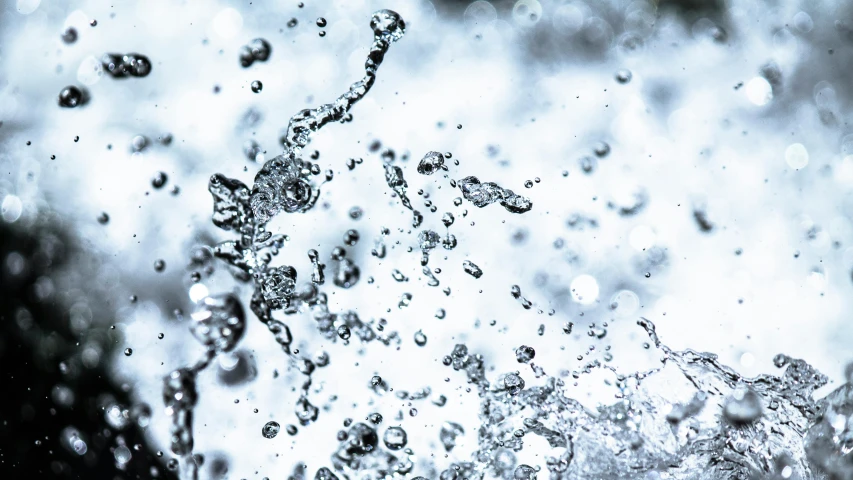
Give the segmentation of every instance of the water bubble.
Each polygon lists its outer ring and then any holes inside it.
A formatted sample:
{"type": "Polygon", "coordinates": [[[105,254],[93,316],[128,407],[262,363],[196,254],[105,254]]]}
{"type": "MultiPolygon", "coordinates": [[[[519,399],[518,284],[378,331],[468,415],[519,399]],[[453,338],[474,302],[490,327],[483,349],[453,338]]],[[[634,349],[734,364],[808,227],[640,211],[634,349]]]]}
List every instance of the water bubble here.
{"type": "Polygon", "coordinates": [[[102,212],[97,218],[98,223],[104,225],[108,223],[110,219],[109,215],[105,212],[102,212]]]}
{"type": "Polygon", "coordinates": [[[208,296],[202,299],[197,303],[195,311],[191,314],[192,322],[190,329],[193,335],[204,345],[218,352],[226,352],[232,350],[242,337],[245,329],[245,320],[243,308],[238,298],[231,294],[221,294],[223,295],[208,296]]]}
{"type": "Polygon", "coordinates": [[[744,386],[739,386],[726,398],[723,409],[723,413],[726,419],[735,424],[747,424],[752,423],[762,416],[763,410],[761,398],[755,391],[748,387],[744,386]]]}
{"type": "Polygon", "coordinates": [[[167,173],[160,171],[155,174],[151,181],[152,188],[158,189],[162,188],[167,182],[168,178],[167,173]]]}
{"type": "Polygon", "coordinates": [[[352,455],[362,456],[371,452],[377,447],[379,439],[375,430],[366,424],[362,423],[356,423],[347,431],[347,438],[343,443],[341,448],[345,454],[352,455]]]}
{"type": "Polygon", "coordinates": [[[405,447],[407,443],[407,433],[400,427],[389,427],[385,432],[383,436],[383,441],[387,448],[394,451],[399,450],[405,447]]]}
{"type": "Polygon", "coordinates": [[[125,356],[129,356],[128,357],[132,355],[133,351],[131,348],[126,348],[124,351],[125,356]]]}
{"type": "Polygon", "coordinates": [[[288,28],[293,28],[297,26],[298,24],[298,20],[295,18],[291,18],[286,24],[288,28]]]}
{"type": "Polygon", "coordinates": [[[421,159],[417,167],[418,173],[425,175],[431,175],[440,169],[444,166],[445,157],[440,152],[430,151],[421,159]]]}
{"type": "Polygon", "coordinates": [[[297,400],[296,405],[295,412],[300,424],[305,426],[317,420],[319,413],[319,409],[308,401],[306,397],[302,396],[297,400]]]}
{"type": "Polygon", "coordinates": [[[450,452],[456,445],[456,441],[459,436],[464,435],[464,430],[462,426],[457,423],[451,422],[444,422],[439,433],[439,438],[446,452],[450,452]]]}
{"type": "Polygon", "coordinates": [[[388,42],[393,42],[401,39],[404,35],[406,26],[404,20],[394,11],[383,9],[374,13],[370,22],[370,26],[373,30],[374,34],[377,39],[382,39],[388,42]]]}
{"type": "Polygon", "coordinates": [[[263,274],[256,274],[256,279],[260,284],[260,290],[265,300],[270,308],[275,309],[285,308],[289,306],[294,292],[297,275],[296,271],[293,267],[285,266],[270,268],[263,274]]]}
{"type": "Polygon", "coordinates": [[[102,68],[114,78],[139,77],[146,77],[151,71],[152,67],[150,61],[146,56],[136,53],[121,54],[107,53],[102,56],[101,60],[102,68]]]}
{"type": "Polygon", "coordinates": [[[517,466],[513,474],[513,480],[536,480],[537,476],[537,472],[534,468],[527,465],[522,464],[517,466]]]}
{"type": "Polygon", "coordinates": [[[756,76],[747,82],[744,89],[745,94],[750,102],[757,106],[763,106],[770,102],[773,98],[773,90],[769,81],[761,76],[756,76]]]}
{"type": "Polygon", "coordinates": [[[621,69],[616,72],[614,77],[617,82],[621,84],[625,84],[629,83],[632,79],[632,72],[627,69],[621,69]]]}
{"type": "Polygon", "coordinates": [[[523,213],[529,211],[532,207],[532,203],[529,199],[515,194],[512,190],[504,189],[492,182],[481,183],[477,177],[471,176],[462,179],[457,182],[458,186],[462,192],[465,199],[471,202],[480,209],[493,203],[498,202],[508,211],[512,213],[523,213]]]}
{"type": "Polygon", "coordinates": [[[360,237],[358,231],[353,229],[349,229],[345,234],[343,240],[344,243],[349,246],[353,246],[356,245],[360,237]]]}
{"type": "Polygon", "coordinates": [[[116,461],[119,465],[125,465],[131,460],[132,456],[131,451],[125,445],[121,445],[114,450],[114,457],[116,461]]]}
{"type": "Polygon", "coordinates": [[[280,430],[280,424],[274,421],[268,421],[262,428],[262,434],[264,438],[271,439],[277,436],[280,430]]]}
{"type": "Polygon", "coordinates": [[[164,271],[166,266],[165,261],[161,259],[159,259],[154,262],[154,267],[155,271],[160,272],[164,271]]]}
{"type": "Polygon", "coordinates": [[[360,277],[360,268],[347,258],[342,258],[337,261],[334,272],[333,283],[337,286],[343,288],[350,288],[356,284],[360,277]]]}
{"type": "Polygon", "coordinates": [[[320,17],[316,20],[316,25],[321,28],[326,26],[327,24],[326,18],[320,17]]]}
{"type": "Polygon", "coordinates": [[[88,95],[85,90],[74,86],[68,86],[62,89],[58,97],[58,103],[60,107],[69,108],[74,108],[78,106],[81,106],[87,103],[88,95]]]}
{"type": "Polygon", "coordinates": [[[426,345],[427,341],[427,338],[425,334],[420,330],[419,330],[415,333],[414,338],[415,344],[422,347],[426,345]]]}
{"type": "Polygon", "coordinates": [[[344,340],[348,340],[351,336],[351,332],[350,328],[346,325],[342,325],[337,328],[337,333],[340,338],[344,340]]]}
{"type": "Polygon", "coordinates": [[[523,379],[519,375],[514,373],[509,373],[511,374],[506,374],[503,378],[503,385],[510,395],[516,395],[524,389],[525,383],[523,379]]]}
{"type": "Polygon", "coordinates": [[[78,38],[78,34],[77,30],[73,27],[69,27],[62,33],[61,37],[62,41],[67,44],[71,44],[75,43],[78,38]]]}
{"type": "Polygon", "coordinates": [[[239,58],[242,67],[247,68],[252,65],[256,61],[264,62],[269,59],[271,52],[271,45],[264,38],[257,38],[241,48],[239,58]]]}
{"type": "Polygon", "coordinates": [[[142,135],[136,135],[131,139],[131,143],[130,147],[132,152],[141,152],[145,150],[149,146],[150,142],[148,138],[142,135]]]}
{"type": "Polygon", "coordinates": [[[515,352],[518,363],[527,363],[535,357],[535,350],[531,347],[523,345],[518,347],[515,352]]]}
{"type": "Polygon", "coordinates": [[[259,144],[254,140],[250,139],[245,142],[243,146],[243,150],[245,157],[251,161],[262,161],[263,159],[262,155],[261,155],[263,151],[259,144]]]}
{"type": "Polygon", "coordinates": [[[339,480],[338,478],[332,471],[325,467],[321,467],[315,474],[314,480],[339,480]]]}

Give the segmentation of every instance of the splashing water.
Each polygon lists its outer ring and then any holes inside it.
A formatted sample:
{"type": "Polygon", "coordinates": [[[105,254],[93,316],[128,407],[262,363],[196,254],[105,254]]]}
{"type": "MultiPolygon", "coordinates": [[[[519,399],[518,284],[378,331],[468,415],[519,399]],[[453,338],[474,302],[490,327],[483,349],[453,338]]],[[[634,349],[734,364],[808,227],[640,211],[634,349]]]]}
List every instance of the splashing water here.
{"type": "Polygon", "coordinates": [[[266,162],[256,176],[251,197],[251,206],[258,223],[263,225],[282,210],[289,213],[308,211],[316,202],[318,193],[316,187],[312,187],[305,172],[311,172],[310,165],[299,158],[299,154],[309,141],[309,135],[331,122],[341,121],[352,107],[367,94],[375,82],[377,72],[391,43],[402,38],[405,31],[405,23],[399,15],[389,10],[380,10],[373,15],[370,25],[374,33],[374,40],[365,63],[365,76],[350,86],[349,90],[337,98],[334,103],[326,104],[316,108],[302,110],[290,119],[285,137],[285,152],[266,162]]]}
{"type": "MultiPolygon", "coordinates": [[[[238,233],[240,239],[226,241],[214,247],[214,255],[236,268],[235,278],[243,281],[254,280],[255,289],[251,302],[251,311],[265,324],[299,371],[307,377],[302,387],[303,392],[296,404],[296,416],[303,426],[317,420],[320,411],[306,398],[316,364],[308,357],[300,357],[291,351],[292,336],[287,325],[272,318],[272,311],[283,309],[290,314],[299,310],[290,308],[293,300],[310,306],[320,329],[334,338],[333,331],[355,331],[362,341],[370,341],[378,337],[369,326],[361,322],[353,311],[340,317],[328,311],[324,295],[314,289],[295,296],[297,272],[290,266],[268,267],[269,263],[283,245],[285,238],[266,231],[264,225],[279,212],[305,212],[315,205],[320,189],[309,181],[309,176],[319,174],[319,167],[299,158],[300,151],[308,143],[309,135],[331,122],[342,120],[352,106],[367,94],[375,81],[376,73],[391,43],[402,38],[406,27],[403,19],[392,10],[379,10],[369,22],[375,36],[365,66],[365,76],[333,103],[299,112],[289,120],[284,153],[266,162],[258,173],[252,190],[238,180],[215,174],[210,179],[209,190],[214,200],[213,223],[221,229],[238,233]]],[[[163,398],[167,413],[172,417],[171,450],[181,458],[181,477],[189,479],[198,479],[198,463],[193,456],[193,410],[197,400],[196,377],[218,353],[232,351],[245,330],[245,319],[239,299],[232,295],[203,297],[193,317],[192,333],[208,350],[203,359],[191,367],[177,369],[164,378],[163,398]]],[[[147,75],[151,68],[147,58],[132,54],[121,57],[113,55],[104,56],[104,67],[115,77],[147,75]]],[[[341,255],[336,266],[334,284],[348,288],[358,281],[358,267],[341,255]]],[[[265,40],[257,39],[241,53],[241,64],[247,68],[255,61],[267,61],[271,48],[265,40]]],[[[308,255],[314,266],[312,277],[315,284],[323,284],[323,265],[319,263],[317,252],[312,250],[308,255]]],[[[264,436],[271,439],[278,432],[279,424],[272,422],[264,427],[264,436]]],[[[389,343],[393,333],[382,340],[389,343]]],[[[399,435],[392,440],[399,443],[399,435]]]]}
{"type": "MultiPolygon", "coordinates": [[[[484,359],[459,343],[442,363],[464,373],[480,397],[480,428],[466,435],[476,435],[477,448],[469,461],[457,462],[432,476],[445,480],[494,478],[534,479],[540,469],[516,461],[529,436],[542,438],[550,450],[538,452],[551,478],[582,479],[853,479],[853,388],[848,382],[819,402],[812,399],[813,392],[827,383],[825,377],[803,361],[780,356],[776,365],[784,369],[783,375],[745,378],[719,362],[714,355],[687,350],[674,352],[660,341],[652,323],[642,318],[639,323],[661,354],[660,367],[626,374],[596,361],[570,373],[551,376],[534,363],[535,349],[521,344],[512,353],[521,371],[507,372],[490,381],[484,359]],[[612,376],[616,402],[591,410],[576,399],[563,377],[579,378],[597,371],[612,376]]],[[[406,23],[393,11],[381,10],[370,21],[375,36],[365,66],[365,75],[332,103],[297,113],[288,123],[284,153],[266,162],[255,177],[253,188],[217,173],[211,177],[208,188],[214,200],[213,224],[238,236],[214,247],[213,255],[231,265],[236,280],[253,283],[250,310],[264,323],[294,368],[305,377],[293,411],[300,425],[309,427],[321,413],[308,397],[315,368],[327,366],[328,356],[319,355],[313,359],[293,348],[293,337],[287,324],[273,318],[273,310],[289,316],[307,310],[324,339],[400,345],[401,339],[383,323],[364,322],[355,312],[331,312],[326,295],[317,288],[325,283],[324,265],[316,249],[307,251],[312,268],[310,282],[298,287],[295,267],[269,265],[288,238],[268,232],[265,225],[278,213],[308,212],[319,199],[320,185],[311,180],[321,169],[300,156],[311,134],[331,122],[344,120],[351,107],[368,93],[390,44],[402,38],[406,23]]],[[[172,420],[170,449],[181,458],[181,478],[198,479],[199,462],[193,454],[193,412],[198,399],[196,379],[216,356],[234,349],[244,334],[246,317],[237,297],[227,294],[202,297],[193,316],[192,333],[208,350],[195,365],[176,369],[163,379],[163,401],[172,420]]],[[[398,424],[380,428],[383,416],[374,412],[363,422],[346,421],[329,467],[318,467],[315,479],[410,477],[417,464],[408,433],[398,424]]],[[[481,208],[497,202],[513,214],[531,211],[532,200],[471,175],[456,182],[466,200],[481,208]]],[[[429,253],[440,244],[449,251],[456,246],[456,238],[427,229],[418,232],[422,271],[430,287],[441,283],[427,266],[429,253]]],[[[332,284],[348,289],[361,279],[358,267],[339,246],[332,253],[332,284]]],[[[384,164],[386,184],[413,215],[413,228],[419,227],[424,218],[412,206],[401,167],[384,164]]],[[[145,76],[150,68],[138,55],[110,60],[114,76],[145,76]]],[[[441,425],[438,440],[445,451],[450,453],[467,433],[461,425],[448,420],[441,425]]],[[[240,52],[244,68],[270,57],[269,43],[259,38],[240,52]]],[[[430,152],[418,164],[417,171],[426,176],[445,169],[443,154],[430,152]]],[[[401,401],[428,398],[429,387],[417,392],[395,392],[401,401]]],[[[369,383],[377,395],[390,392],[389,384],[377,375],[369,383]]],[[[262,437],[273,439],[282,427],[271,420],[261,427],[262,437]]],[[[462,269],[476,280],[483,276],[483,269],[466,259],[462,269]]],[[[372,253],[380,259],[386,256],[384,228],[372,253]]],[[[533,306],[514,284],[510,293],[527,310],[533,306]]],[[[67,106],[75,106],[82,100],[73,92],[65,94],[67,106]]],[[[420,329],[414,336],[415,345],[424,347],[428,340],[420,329]]],[[[395,268],[391,277],[402,285],[409,278],[395,268]]],[[[397,307],[407,309],[413,296],[405,292],[397,307]]],[[[605,329],[591,326],[590,336],[604,337],[605,329]]],[[[447,212],[441,219],[448,230],[455,218],[447,212]]],[[[595,147],[597,157],[607,156],[609,145],[595,147]]],[[[448,399],[440,395],[433,403],[442,406],[448,399]]],[[[358,241],[358,235],[348,234],[348,245],[358,241]]],[[[287,432],[295,435],[297,426],[287,425],[287,432]]],[[[442,308],[435,316],[442,320],[447,314],[442,308]]],[[[415,417],[418,410],[411,406],[407,415],[415,417]]],[[[563,331],[571,333],[573,324],[569,321],[563,331]]]]}

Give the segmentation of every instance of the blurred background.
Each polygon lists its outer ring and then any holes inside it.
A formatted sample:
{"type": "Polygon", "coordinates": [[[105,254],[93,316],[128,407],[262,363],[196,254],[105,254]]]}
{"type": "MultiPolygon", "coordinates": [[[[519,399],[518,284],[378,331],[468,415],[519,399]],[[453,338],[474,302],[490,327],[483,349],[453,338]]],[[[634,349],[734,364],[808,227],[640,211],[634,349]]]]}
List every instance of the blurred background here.
{"type": "MultiPolygon", "coordinates": [[[[423,470],[469,459],[476,446],[478,397],[441,362],[459,342],[484,355],[490,377],[518,368],[514,351],[521,343],[536,348],[536,363],[555,376],[598,358],[626,374],[654,364],[658,353],[642,346],[649,339],[635,323],[639,316],[654,320],[664,344],[710,352],[746,376],[772,372],[772,357],[780,352],[809,361],[837,384],[851,358],[853,295],[853,129],[850,125],[853,6],[841,1],[749,0],[689,1],[456,1],[396,0],[133,2],[7,0],[0,8],[0,367],[5,388],[0,424],[0,470],[41,478],[174,478],[162,392],[162,376],[201,357],[204,349],[189,333],[189,314],[200,295],[235,292],[247,305],[251,292],[211,255],[212,246],[231,237],[212,226],[208,178],[217,172],[249,184],[264,161],[280,154],[288,120],[297,111],[332,101],[360,77],[373,36],[369,16],[380,8],[394,9],[406,20],[406,36],[390,47],[370,94],[353,108],[351,122],[326,126],[302,153],[335,174],[311,212],[278,215],[268,228],[289,238],[273,265],[294,265],[302,282],[310,280],[309,249],[317,249],[324,263],[337,245],[360,267],[360,280],[350,288],[325,285],[331,311],[352,311],[396,334],[388,344],[332,341],[321,334],[308,313],[288,317],[295,348],[331,358],[315,375],[309,396],[321,412],[316,422],[300,426],[294,412],[302,379],[264,327],[249,313],[245,339],[199,375],[195,451],[203,456],[201,478],[280,478],[326,465],[344,421],[381,412],[387,425],[403,425],[423,470]],[[445,235],[442,214],[452,212],[458,248],[433,250],[429,263],[441,285],[431,287],[421,270],[416,228],[385,182],[385,163],[402,167],[414,206],[424,214],[424,226],[445,235]],[[532,211],[514,215],[496,204],[479,210],[449,182],[472,174],[532,199],[532,211]],[[103,64],[104,54],[145,56],[151,70],[117,79],[103,64]],[[419,176],[417,162],[429,151],[448,152],[447,175],[419,176]],[[270,58],[243,66],[240,49],[259,38],[270,44],[270,58]],[[438,431],[448,419],[465,427],[455,449],[445,454],[438,431]],[[260,430],[270,420],[283,426],[277,438],[265,439],[260,430]],[[479,279],[463,271],[464,259],[483,269],[479,279]],[[430,394],[413,401],[397,394],[427,388],[430,394]],[[384,259],[371,255],[378,237],[388,248],[384,259]],[[514,284],[533,305],[528,309],[510,293],[514,284]],[[380,375],[390,389],[369,388],[373,375],[380,375]]],[[[574,397],[592,406],[613,398],[606,385],[583,384],[574,397]]]]}

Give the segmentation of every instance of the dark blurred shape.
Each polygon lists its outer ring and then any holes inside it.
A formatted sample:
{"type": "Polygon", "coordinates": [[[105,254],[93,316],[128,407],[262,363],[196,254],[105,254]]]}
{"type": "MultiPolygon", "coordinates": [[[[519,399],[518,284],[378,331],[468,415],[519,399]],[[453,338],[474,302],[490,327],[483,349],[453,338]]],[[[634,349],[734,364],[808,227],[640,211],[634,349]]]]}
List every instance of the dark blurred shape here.
{"type": "Polygon", "coordinates": [[[145,56],[137,53],[121,54],[108,53],[103,55],[101,60],[103,69],[114,78],[125,78],[130,76],[137,77],[146,77],[150,72],[152,67],[149,59],[145,56]]]}
{"type": "Polygon", "coordinates": [[[681,14],[706,15],[710,15],[714,14],[719,15],[723,14],[726,10],[726,5],[724,0],[658,0],[658,7],[661,9],[671,9],[675,10],[681,14]]]}
{"type": "Polygon", "coordinates": [[[88,91],[84,88],[71,85],[62,89],[58,97],[58,106],[66,108],[73,108],[87,104],[90,98],[88,91]]]}
{"type": "MultiPolygon", "coordinates": [[[[144,405],[132,405],[127,391],[108,382],[107,361],[115,344],[96,326],[76,336],[70,327],[69,316],[73,316],[53,292],[57,283],[52,277],[80,254],[71,238],[51,227],[37,226],[26,232],[15,231],[0,221],[0,332],[0,378],[4,392],[0,400],[0,472],[0,478],[77,479],[149,478],[173,479],[177,478],[155,456],[146,444],[142,431],[147,425],[150,409],[144,405]],[[100,360],[93,362],[91,352],[100,352],[100,360]]],[[[111,314],[94,308],[97,316],[111,314]]]]}

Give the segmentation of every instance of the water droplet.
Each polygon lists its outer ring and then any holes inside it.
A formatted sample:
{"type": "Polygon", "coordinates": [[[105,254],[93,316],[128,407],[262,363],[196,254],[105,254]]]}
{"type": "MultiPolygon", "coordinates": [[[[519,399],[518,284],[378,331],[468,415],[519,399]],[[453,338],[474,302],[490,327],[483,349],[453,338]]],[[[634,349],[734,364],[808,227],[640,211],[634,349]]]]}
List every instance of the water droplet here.
{"type": "Polygon", "coordinates": [[[280,424],[274,421],[268,421],[262,428],[262,434],[264,438],[271,439],[277,436],[280,430],[280,424]]]}
{"type": "Polygon", "coordinates": [[[385,432],[383,436],[383,441],[387,448],[394,451],[399,450],[405,447],[407,443],[407,433],[400,427],[394,426],[396,427],[389,427],[385,432]]]}
{"type": "Polygon", "coordinates": [[[632,72],[627,69],[621,69],[616,72],[614,79],[621,84],[625,84],[629,83],[632,79],[632,72]]]}
{"type": "Polygon", "coordinates": [[[167,173],[160,171],[155,174],[151,181],[152,188],[158,189],[162,188],[167,182],[168,178],[167,173]]]}
{"type": "Polygon", "coordinates": [[[74,86],[68,86],[62,89],[58,97],[58,103],[60,107],[69,108],[73,108],[84,105],[87,101],[88,95],[85,90],[74,86]]]}
{"type": "Polygon", "coordinates": [[[129,356],[128,357],[132,355],[133,351],[131,348],[126,348],[124,351],[125,356],[129,356]]]}
{"type": "Polygon", "coordinates": [[[425,175],[431,175],[440,169],[444,166],[445,158],[440,152],[430,151],[421,159],[417,167],[418,173],[425,175]]]}
{"type": "Polygon", "coordinates": [[[204,345],[218,352],[226,352],[232,350],[243,336],[245,325],[245,320],[243,308],[238,298],[230,293],[205,297],[198,302],[195,311],[191,314],[192,322],[190,329],[193,335],[204,345]]]}
{"type": "Polygon", "coordinates": [[[101,61],[102,67],[112,78],[141,77],[146,77],[151,71],[152,67],[150,61],[146,56],[136,53],[121,54],[107,53],[102,56],[101,61]]]}
{"type": "Polygon", "coordinates": [[[535,357],[535,350],[531,347],[523,345],[518,347],[515,352],[518,363],[527,363],[535,357]]]}
{"type": "Polygon", "coordinates": [[[259,93],[263,90],[263,85],[261,81],[257,80],[251,82],[251,90],[255,93],[259,93]]]}
{"type": "Polygon", "coordinates": [[[525,383],[523,379],[519,375],[514,373],[504,375],[503,382],[504,387],[510,395],[516,395],[524,389],[525,383]]]}
{"type": "Polygon", "coordinates": [[[450,422],[444,422],[439,433],[439,438],[446,452],[450,452],[456,445],[456,441],[459,436],[464,435],[464,430],[462,426],[456,423],[450,422]]]}
{"type": "Polygon", "coordinates": [[[476,279],[478,279],[483,275],[483,271],[475,264],[469,260],[465,260],[463,263],[463,267],[464,271],[476,279]]]}
{"type": "Polygon", "coordinates": [[[374,13],[370,22],[370,26],[373,30],[376,38],[384,40],[390,43],[401,39],[404,35],[406,26],[404,20],[394,11],[383,9],[374,13]]]}
{"type": "Polygon", "coordinates": [[[755,391],[748,387],[744,386],[739,386],[726,398],[723,409],[723,413],[726,419],[735,424],[748,424],[754,422],[762,416],[763,410],[761,398],[755,391]]]}
{"type": "Polygon", "coordinates": [[[327,24],[326,18],[320,17],[316,20],[316,25],[321,28],[326,26],[327,24]]]}
{"type": "Polygon", "coordinates": [[[78,38],[78,34],[77,30],[73,27],[69,27],[62,33],[61,37],[62,41],[67,44],[71,44],[75,43],[78,38]]]}
{"type": "Polygon", "coordinates": [[[271,45],[264,39],[260,38],[256,38],[247,45],[241,47],[239,57],[242,68],[247,68],[252,65],[255,61],[265,62],[269,59],[271,52],[271,45]]]}

